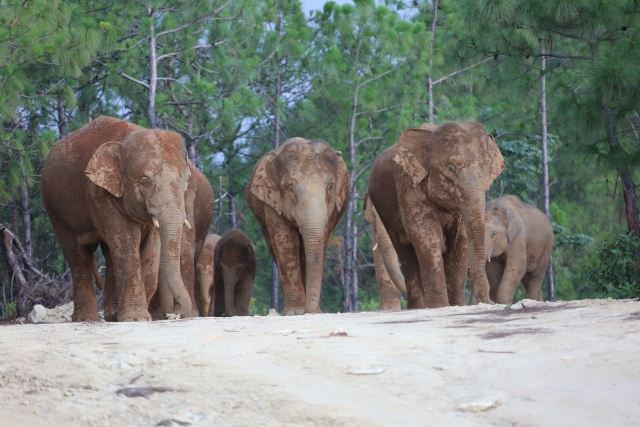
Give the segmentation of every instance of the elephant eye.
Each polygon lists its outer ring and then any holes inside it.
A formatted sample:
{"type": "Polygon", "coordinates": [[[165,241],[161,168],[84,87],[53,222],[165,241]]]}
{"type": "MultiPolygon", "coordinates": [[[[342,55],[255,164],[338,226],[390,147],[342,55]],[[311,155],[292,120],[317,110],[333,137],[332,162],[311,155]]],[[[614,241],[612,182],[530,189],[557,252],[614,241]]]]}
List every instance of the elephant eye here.
{"type": "Polygon", "coordinates": [[[449,172],[453,173],[455,170],[454,166],[453,165],[449,165],[447,168],[449,172]]]}
{"type": "Polygon", "coordinates": [[[492,232],[491,235],[491,237],[495,237],[496,233],[494,232],[492,232]]]}
{"type": "Polygon", "coordinates": [[[146,184],[150,182],[150,178],[146,176],[143,176],[138,180],[142,183],[146,184]]]}
{"type": "Polygon", "coordinates": [[[333,183],[328,183],[327,188],[329,191],[333,190],[333,183]]]}

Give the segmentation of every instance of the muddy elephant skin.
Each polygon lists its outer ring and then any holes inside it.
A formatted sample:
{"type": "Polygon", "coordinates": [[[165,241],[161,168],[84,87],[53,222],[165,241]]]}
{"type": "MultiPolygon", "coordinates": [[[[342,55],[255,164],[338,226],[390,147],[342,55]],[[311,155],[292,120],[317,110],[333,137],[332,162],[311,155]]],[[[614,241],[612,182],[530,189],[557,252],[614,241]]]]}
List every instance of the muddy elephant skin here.
{"type": "Polygon", "coordinates": [[[209,308],[209,316],[221,317],[248,316],[248,312],[251,298],[252,289],[256,271],[256,264],[255,247],[252,241],[238,229],[232,229],[220,238],[214,249],[214,274],[213,287],[210,287],[210,294],[211,304],[209,308]]]}
{"type": "Polygon", "coordinates": [[[276,149],[264,155],[255,167],[246,191],[248,204],[261,226],[268,247],[280,270],[284,299],[284,314],[290,315],[320,312],[320,295],[325,251],[331,234],[347,207],[350,195],[350,177],[340,152],[335,152],[325,141],[292,138],[276,149]]]}
{"type": "MultiPolygon", "coordinates": [[[[214,193],[209,181],[203,173],[191,165],[191,174],[185,199],[187,219],[193,227],[184,229],[182,234],[180,266],[182,279],[190,298],[190,311],[182,316],[189,317],[196,316],[202,300],[202,296],[197,285],[197,261],[202,250],[214,214],[214,193]]],[[[149,310],[153,319],[158,320],[165,319],[168,312],[176,314],[182,312],[182,308],[170,291],[166,278],[160,273],[158,288],[149,305],[149,310]]]]}
{"type": "Polygon", "coordinates": [[[541,286],[546,273],[553,245],[554,238],[553,231],[550,221],[543,212],[513,196],[506,196],[489,201],[486,207],[486,225],[485,244],[487,256],[486,270],[490,286],[490,298],[500,304],[511,304],[516,289],[519,283],[523,284],[528,299],[541,300],[541,286]]]}
{"type": "Polygon", "coordinates": [[[211,304],[211,298],[210,291],[214,285],[214,261],[215,247],[222,236],[214,234],[207,235],[202,249],[197,260],[195,273],[196,275],[196,283],[195,287],[196,295],[196,300],[199,313],[201,317],[209,316],[209,311],[211,304]]]}
{"type": "Polygon", "coordinates": [[[372,229],[372,239],[374,262],[380,300],[380,310],[401,310],[401,305],[399,291],[406,295],[407,292],[404,278],[400,269],[398,257],[392,244],[388,234],[373,205],[367,192],[364,198],[364,203],[365,217],[370,224],[372,229]]]}
{"type": "Polygon", "coordinates": [[[473,293],[479,301],[490,303],[486,273],[484,268],[485,192],[504,167],[504,161],[494,140],[477,122],[454,123],[448,122],[438,127],[426,124],[417,129],[408,129],[403,132],[397,144],[384,151],[375,162],[369,181],[369,196],[390,237],[404,270],[409,308],[435,308],[450,305],[464,305],[464,281],[469,270],[473,293]]]}
{"type": "Polygon", "coordinates": [[[95,263],[93,255],[98,245],[102,247],[107,266],[105,285],[105,317],[120,321],[151,320],[147,305],[157,286],[159,272],[165,275],[169,289],[185,310],[191,310],[190,298],[180,275],[180,257],[183,228],[192,226],[186,222],[185,199],[190,172],[185,146],[180,136],[170,131],[150,130],[110,117],[100,117],[62,139],[53,146],[44,164],[42,174],[42,194],[44,204],[72,274],[74,297],[73,321],[98,321],[97,302],[93,284],[95,263]]]}

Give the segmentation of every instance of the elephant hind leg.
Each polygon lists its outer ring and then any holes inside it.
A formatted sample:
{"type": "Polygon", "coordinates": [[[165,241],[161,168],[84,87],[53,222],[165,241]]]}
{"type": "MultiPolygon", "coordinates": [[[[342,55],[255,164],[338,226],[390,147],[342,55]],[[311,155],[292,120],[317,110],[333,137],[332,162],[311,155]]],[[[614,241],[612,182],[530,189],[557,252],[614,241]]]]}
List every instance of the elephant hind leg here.
{"type": "Polygon", "coordinates": [[[95,278],[94,273],[94,253],[97,248],[97,244],[93,245],[83,245],[77,242],[77,238],[72,232],[64,230],[56,230],[58,238],[70,268],[72,277],[73,289],[74,311],[72,315],[73,322],[94,321],[99,321],[97,302],[97,296],[95,291],[94,282],[95,278]]]}
{"type": "Polygon", "coordinates": [[[542,283],[544,279],[546,271],[546,267],[545,269],[538,269],[532,272],[526,273],[522,280],[523,287],[524,286],[527,298],[533,300],[542,301],[541,292],[542,283]]]}
{"type": "Polygon", "coordinates": [[[106,243],[102,242],[100,245],[105,261],[105,267],[106,269],[103,301],[104,321],[111,321],[115,322],[117,319],[117,300],[115,274],[110,251],[106,243]]]}
{"type": "Polygon", "coordinates": [[[418,260],[415,251],[411,245],[403,245],[400,241],[399,237],[396,232],[387,228],[388,233],[398,256],[399,261],[403,268],[404,272],[407,291],[407,309],[419,309],[426,308],[418,260]]]}
{"type": "Polygon", "coordinates": [[[378,286],[380,302],[380,310],[400,310],[401,306],[398,289],[392,281],[382,259],[383,255],[379,249],[374,252],[374,262],[377,282],[378,286]]]}
{"type": "Polygon", "coordinates": [[[490,289],[489,296],[492,301],[496,301],[497,296],[497,292],[503,277],[505,265],[501,261],[494,259],[493,261],[486,263],[485,267],[487,275],[488,280],[490,285],[490,289]]]}

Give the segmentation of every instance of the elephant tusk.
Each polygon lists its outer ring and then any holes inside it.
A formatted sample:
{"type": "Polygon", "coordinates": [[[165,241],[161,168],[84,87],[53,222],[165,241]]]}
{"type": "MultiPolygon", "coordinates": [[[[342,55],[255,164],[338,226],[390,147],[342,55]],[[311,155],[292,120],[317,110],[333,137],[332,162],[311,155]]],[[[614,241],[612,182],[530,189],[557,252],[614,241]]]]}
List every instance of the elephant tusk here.
{"type": "Polygon", "coordinates": [[[372,250],[373,251],[377,250],[378,248],[378,243],[376,243],[372,250]]]}
{"type": "Polygon", "coordinates": [[[187,228],[191,230],[192,228],[191,224],[189,223],[187,219],[185,219],[184,224],[187,228]]]}
{"type": "Polygon", "coordinates": [[[153,224],[156,228],[160,228],[159,222],[158,222],[157,218],[153,217],[152,220],[153,224]]]}

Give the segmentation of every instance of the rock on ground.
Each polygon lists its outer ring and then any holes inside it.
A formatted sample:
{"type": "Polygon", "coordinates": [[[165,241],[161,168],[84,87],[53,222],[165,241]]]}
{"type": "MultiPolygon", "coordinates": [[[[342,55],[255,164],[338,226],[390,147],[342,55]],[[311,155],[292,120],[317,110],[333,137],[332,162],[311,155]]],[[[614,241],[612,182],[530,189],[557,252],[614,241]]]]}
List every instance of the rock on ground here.
{"type": "Polygon", "coordinates": [[[141,426],[177,425],[282,426],[630,426],[639,425],[636,408],[640,407],[640,301],[591,300],[566,303],[537,303],[524,301],[511,307],[486,305],[413,311],[232,318],[205,318],[144,323],[96,323],[0,325],[0,425],[141,426]]]}

